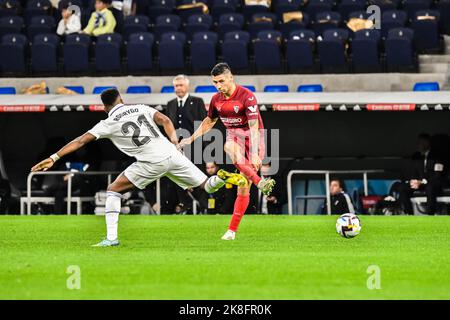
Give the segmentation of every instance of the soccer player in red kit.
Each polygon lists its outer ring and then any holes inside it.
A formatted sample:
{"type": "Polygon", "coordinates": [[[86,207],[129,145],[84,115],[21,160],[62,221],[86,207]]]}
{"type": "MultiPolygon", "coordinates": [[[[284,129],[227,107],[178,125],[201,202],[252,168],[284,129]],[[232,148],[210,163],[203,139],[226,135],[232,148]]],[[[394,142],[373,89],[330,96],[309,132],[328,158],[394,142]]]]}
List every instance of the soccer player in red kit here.
{"type": "Polygon", "coordinates": [[[255,184],[265,195],[270,194],[275,183],[273,179],[268,178],[262,179],[258,174],[264,156],[265,148],[262,117],[259,112],[256,98],[252,92],[245,88],[235,84],[230,67],[225,63],[219,63],[211,70],[212,81],[218,91],[211,99],[207,116],[191,137],[183,139],[180,143],[180,147],[189,144],[213,128],[219,117],[226,128],[226,141],[224,149],[242,175],[246,177],[247,183],[238,186],[238,192],[233,213],[228,230],[221,239],[225,240],[234,240],[240,222],[249,204],[251,183],[255,184]]]}

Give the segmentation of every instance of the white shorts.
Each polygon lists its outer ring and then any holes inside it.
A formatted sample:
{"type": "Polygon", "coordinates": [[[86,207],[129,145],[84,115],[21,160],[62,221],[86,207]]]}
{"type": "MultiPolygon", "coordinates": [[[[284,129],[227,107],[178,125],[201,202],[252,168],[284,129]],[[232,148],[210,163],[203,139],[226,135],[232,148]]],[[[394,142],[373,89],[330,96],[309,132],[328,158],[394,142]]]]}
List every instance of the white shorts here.
{"type": "Polygon", "coordinates": [[[158,179],[166,176],[182,188],[185,189],[193,187],[197,187],[203,183],[207,178],[207,176],[185,156],[182,153],[178,152],[163,161],[157,163],[153,163],[138,161],[130,165],[123,173],[131,183],[140,189],[144,189],[148,185],[158,179]]]}

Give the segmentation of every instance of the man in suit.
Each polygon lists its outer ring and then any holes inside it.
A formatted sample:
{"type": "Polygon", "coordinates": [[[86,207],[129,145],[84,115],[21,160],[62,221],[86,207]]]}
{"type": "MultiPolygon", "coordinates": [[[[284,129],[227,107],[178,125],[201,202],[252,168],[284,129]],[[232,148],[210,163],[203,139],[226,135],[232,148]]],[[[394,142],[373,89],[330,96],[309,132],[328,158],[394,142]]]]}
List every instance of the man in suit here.
{"type": "MultiPolygon", "coordinates": [[[[172,122],[176,130],[179,138],[183,138],[192,135],[194,131],[207,115],[204,102],[202,98],[196,97],[189,94],[189,78],[185,75],[181,74],[174,77],[173,84],[176,97],[168,102],[165,114],[172,122]]],[[[192,201],[186,192],[170,181],[163,179],[163,187],[166,194],[163,200],[166,204],[161,210],[172,211],[176,207],[183,212],[190,213],[192,210],[192,201]]],[[[191,158],[189,152],[187,152],[188,158],[191,158]]]]}
{"type": "Polygon", "coordinates": [[[286,192],[284,192],[284,184],[281,178],[275,175],[271,171],[271,164],[270,163],[266,164],[262,164],[261,169],[261,178],[270,177],[275,180],[275,187],[272,192],[270,196],[264,196],[258,189],[258,212],[264,214],[281,214],[283,205],[286,203],[286,192]]]}
{"type": "Polygon", "coordinates": [[[445,161],[441,155],[437,151],[432,148],[431,141],[431,137],[427,134],[420,134],[418,137],[417,152],[412,155],[409,170],[408,179],[403,181],[402,182],[399,192],[399,200],[406,214],[413,214],[413,208],[410,200],[415,190],[424,191],[427,199],[426,209],[426,213],[433,216],[436,212],[437,197],[442,191],[442,186],[446,173],[446,169],[445,161]]]}

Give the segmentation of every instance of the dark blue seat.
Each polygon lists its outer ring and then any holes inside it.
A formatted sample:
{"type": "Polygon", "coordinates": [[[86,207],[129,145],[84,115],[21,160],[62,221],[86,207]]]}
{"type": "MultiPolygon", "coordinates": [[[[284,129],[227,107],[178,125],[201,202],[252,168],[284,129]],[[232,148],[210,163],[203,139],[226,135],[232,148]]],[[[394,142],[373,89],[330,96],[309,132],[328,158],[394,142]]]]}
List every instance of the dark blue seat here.
{"type": "Polygon", "coordinates": [[[413,88],[413,91],[439,91],[440,89],[439,83],[437,82],[418,82],[417,84],[416,82],[413,88]]]}
{"type": "Polygon", "coordinates": [[[213,4],[211,8],[211,14],[213,18],[214,21],[217,22],[219,21],[221,16],[225,14],[235,13],[236,9],[236,5],[235,1],[231,0],[214,0],[213,4]]]}
{"type": "Polygon", "coordinates": [[[219,37],[222,38],[225,34],[229,32],[242,30],[244,25],[244,17],[242,14],[236,13],[231,13],[229,14],[225,14],[221,16],[220,16],[219,20],[218,29],[219,37]]]}
{"type": "MultiPolygon", "coordinates": [[[[176,10],[177,15],[181,18],[182,22],[185,23],[187,22],[190,16],[203,13],[203,8],[199,6],[194,7],[190,8],[185,8],[183,9],[178,6],[176,10]]],[[[192,0],[181,0],[181,4],[183,5],[194,4],[200,1],[192,0]]]]}
{"type": "Polygon", "coordinates": [[[352,51],[352,64],[354,72],[381,72],[381,67],[379,53],[379,47],[380,33],[375,29],[370,30],[363,30],[357,31],[351,45],[352,51]]]}
{"type": "Polygon", "coordinates": [[[450,34],[450,0],[442,0],[437,3],[436,8],[440,13],[440,28],[442,33],[450,34]]]}
{"type": "Polygon", "coordinates": [[[364,10],[365,6],[366,0],[343,0],[339,3],[338,7],[338,11],[340,14],[343,20],[348,20],[349,16],[349,14],[355,11],[357,11],[364,10]]]}
{"type": "Polygon", "coordinates": [[[264,92],[289,92],[289,87],[286,85],[268,85],[264,87],[264,92]]]}
{"type": "Polygon", "coordinates": [[[348,67],[347,63],[345,46],[342,40],[338,38],[333,39],[317,41],[317,47],[320,61],[321,71],[323,73],[337,73],[348,72],[348,67]]]}
{"type": "Polygon", "coordinates": [[[127,52],[127,66],[129,72],[137,72],[148,71],[152,70],[153,66],[153,48],[154,38],[151,33],[143,32],[131,34],[126,48],[127,52]]]}
{"type": "Polygon", "coordinates": [[[127,89],[126,93],[129,94],[144,94],[151,93],[151,87],[143,85],[141,86],[129,86],[127,89]]]}
{"type": "Polygon", "coordinates": [[[82,86],[66,86],[64,87],[75,92],[79,94],[84,94],[85,92],[84,87],[82,86]]]}
{"type": "Polygon", "coordinates": [[[66,36],[65,42],[63,46],[63,54],[64,58],[63,62],[64,70],[67,72],[85,72],[89,71],[89,49],[91,44],[91,40],[90,36],[82,34],[71,34],[66,36]]]}
{"type": "Polygon", "coordinates": [[[0,46],[0,69],[2,73],[8,73],[22,75],[27,71],[26,54],[28,43],[27,39],[24,35],[20,34],[9,34],[2,37],[2,40],[0,46]]]}
{"type": "Polygon", "coordinates": [[[26,24],[29,25],[31,21],[32,17],[46,15],[48,15],[52,7],[50,1],[46,0],[29,0],[31,1],[27,1],[26,8],[25,6],[24,16],[26,24]]]}
{"type": "Polygon", "coordinates": [[[321,34],[325,31],[329,29],[334,29],[338,28],[341,22],[341,17],[339,13],[330,11],[327,11],[323,12],[317,13],[314,24],[314,29],[317,35],[321,34]]]}
{"type": "Polygon", "coordinates": [[[161,93],[174,93],[174,91],[175,91],[173,86],[163,86],[161,89],[161,93]]]}
{"type": "Polygon", "coordinates": [[[408,71],[414,71],[415,67],[415,63],[413,45],[414,33],[412,29],[406,28],[396,28],[389,31],[388,36],[385,42],[386,62],[387,66],[387,70],[391,72],[408,71]]]}
{"type": "Polygon", "coordinates": [[[346,42],[349,38],[349,33],[348,29],[338,28],[334,29],[329,29],[324,31],[323,34],[323,39],[326,40],[333,40],[338,39],[344,42],[346,42]]]}
{"type": "Polygon", "coordinates": [[[2,0],[1,2],[0,0],[0,17],[5,17],[16,16],[21,13],[22,9],[21,5],[21,1],[17,0],[8,0],[6,4],[6,0],[2,0]]]}
{"type": "Polygon", "coordinates": [[[247,72],[249,69],[249,58],[248,51],[249,35],[243,37],[238,34],[240,33],[228,33],[224,36],[226,37],[223,43],[222,48],[222,54],[223,60],[229,64],[233,71],[237,73],[242,72],[247,72]]]}
{"type": "Polygon", "coordinates": [[[7,16],[9,17],[4,17],[0,18],[0,37],[1,37],[7,34],[16,34],[21,33],[24,23],[23,18],[18,16],[7,16]]]}
{"type": "Polygon", "coordinates": [[[181,18],[176,15],[161,15],[156,18],[156,23],[153,29],[153,33],[155,37],[156,40],[159,41],[164,33],[171,32],[175,32],[179,30],[181,25],[181,18]]]}
{"type": "Polygon", "coordinates": [[[176,71],[180,71],[184,70],[185,66],[185,57],[184,53],[186,38],[184,33],[176,32],[171,32],[165,33],[161,36],[161,41],[158,48],[159,62],[159,66],[162,72],[164,73],[176,71]]]}
{"type": "Polygon", "coordinates": [[[210,30],[213,23],[213,21],[212,16],[203,14],[196,14],[190,16],[185,27],[185,31],[188,40],[192,39],[192,36],[197,32],[205,32],[210,30]]]}
{"type": "Polygon", "coordinates": [[[283,17],[283,13],[300,11],[302,2],[302,0],[277,0],[273,5],[274,11],[280,21],[283,17]]]}
{"type": "Polygon", "coordinates": [[[8,94],[16,94],[16,90],[15,87],[0,87],[0,93],[1,95],[8,94]]]}
{"type": "Polygon", "coordinates": [[[58,55],[59,37],[55,34],[40,34],[35,36],[33,42],[31,50],[32,72],[56,72],[58,69],[58,55]]]}
{"type": "Polygon", "coordinates": [[[310,21],[309,16],[305,13],[303,13],[303,18],[301,21],[297,20],[292,20],[288,22],[280,24],[279,29],[282,33],[284,38],[288,39],[291,33],[291,32],[308,28],[310,21]]]}
{"type": "Polygon", "coordinates": [[[242,12],[246,20],[246,21],[250,21],[252,17],[254,14],[263,13],[267,13],[269,12],[269,8],[267,6],[261,5],[243,5],[242,8],[242,12]]]}
{"type": "Polygon", "coordinates": [[[402,0],[392,0],[388,1],[384,0],[370,0],[370,4],[378,6],[380,9],[381,14],[382,14],[390,10],[395,10],[398,8],[401,1],[402,0]]]}
{"type": "MultiPolygon", "coordinates": [[[[260,38],[255,41],[254,46],[254,50],[255,54],[254,56],[255,62],[256,72],[260,74],[267,73],[278,73],[282,71],[280,43],[274,38],[269,39],[266,37],[262,37],[263,39],[260,38]]],[[[268,35],[268,33],[262,34],[264,32],[260,32],[261,36],[268,35]]],[[[278,32],[280,35],[281,37],[281,32],[278,32]]]]}
{"type": "Polygon", "coordinates": [[[404,0],[403,3],[403,9],[407,14],[409,19],[413,19],[415,15],[416,11],[429,9],[431,5],[431,0],[404,0]]]}
{"type": "Polygon", "coordinates": [[[298,92],[323,92],[323,88],[321,84],[312,84],[308,85],[302,85],[298,86],[297,91],[298,92]]]}
{"type": "Polygon", "coordinates": [[[269,30],[273,30],[275,26],[277,20],[275,14],[271,13],[259,13],[252,16],[252,19],[247,28],[249,32],[252,39],[256,38],[258,34],[260,31],[269,30]]]}
{"type": "Polygon", "coordinates": [[[300,30],[291,32],[290,36],[286,43],[286,53],[288,72],[293,73],[312,72],[314,69],[314,53],[313,53],[315,42],[315,33],[310,30],[300,30]]]}
{"type": "Polygon", "coordinates": [[[261,40],[276,40],[280,45],[283,38],[282,39],[282,34],[280,31],[274,30],[264,30],[266,31],[261,31],[257,34],[257,38],[261,40]]]}
{"type": "Polygon", "coordinates": [[[370,15],[370,14],[363,10],[357,10],[349,13],[347,17],[347,20],[349,20],[353,18],[364,19],[368,19],[370,15]]]}
{"type": "Polygon", "coordinates": [[[319,13],[326,12],[330,12],[332,9],[333,5],[333,1],[331,0],[309,0],[307,4],[306,9],[306,13],[312,18],[316,20],[316,15],[319,13]]]}
{"type": "Polygon", "coordinates": [[[218,35],[214,32],[199,32],[194,34],[191,45],[191,65],[193,73],[200,73],[209,71],[213,68],[216,63],[216,48],[218,40],[218,35]]]}
{"type": "Polygon", "coordinates": [[[100,94],[104,91],[108,89],[117,89],[117,87],[112,85],[108,86],[95,86],[93,89],[92,93],[95,94],[100,94]]]}
{"type": "Polygon", "coordinates": [[[130,35],[134,33],[142,32],[146,32],[148,29],[149,22],[149,18],[146,16],[139,15],[135,16],[129,16],[125,18],[124,23],[123,32],[123,36],[126,41],[128,41],[130,35]]]}
{"type": "Polygon", "coordinates": [[[198,93],[216,93],[217,91],[217,89],[212,85],[200,85],[195,88],[195,92],[198,93]]]}
{"type": "Polygon", "coordinates": [[[416,12],[415,17],[411,23],[411,27],[414,31],[415,39],[415,44],[416,50],[420,53],[439,53],[440,47],[439,22],[440,15],[438,11],[434,10],[420,10],[416,12]]]}
{"type": "Polygon", "coordinates": [[[106,34],[97,37],[97,42],[95,46],[95,67],[96,71],[102,72],[106,72],[115,73],[121,71],[121,56],[122,38],[120,34],[106,34]]]}
{"type": "Polygon", "coordinates": [[[381,31],[382,37],[386,38],[388,34],[389,30],[396,28],[403,27],[406,25],[407,19],[407,15],[405,11],[397,10],[390,10],[382,13],[381,24],[381,31]]]}
{"type": "Polygon", "coordinates": [[[152,21],[152,22],[156,22],[157,17],[165,15],[168,15],[173,13],[175,6],[175,0],[152,0],[150,5],[148,7],[148,15],[152,21]]]}
{"type": "Polygon", "coordinates": [[[255,86],[251,85],[243,85],[243,87],[244,87],[251,91],[252,92],[256,92],[256,90],[255,86]]]}
{"type": "Polygon", "coordinates": [[[235,31],[233,32],[229,32],[225,34],[224,39],[226,41],[235,40],[239,40],[243,41],[247,44],[249,43],[250,39],[250,34],[246,31],[235,31]]]}
{"type": "Polygon", "coordinates": [[[56,32],[55,31],[55,21],[53,17],[51,16],[35,16],[31,18],[30,26],[29,24],[28,29],[27,27],[28,38],[33,40],[35,35],[47,33],[47,34],[56,32]]]}

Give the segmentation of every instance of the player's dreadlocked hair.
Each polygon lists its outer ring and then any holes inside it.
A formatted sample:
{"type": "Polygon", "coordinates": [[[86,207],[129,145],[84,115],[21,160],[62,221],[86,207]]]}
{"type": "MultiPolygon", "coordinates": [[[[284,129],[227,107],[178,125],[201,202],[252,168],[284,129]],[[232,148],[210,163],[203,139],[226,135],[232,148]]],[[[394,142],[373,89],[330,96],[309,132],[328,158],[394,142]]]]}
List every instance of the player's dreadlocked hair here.
{"type": "Polygon", "coordinates": [[[104,105],[107,106],[113,106],[120,94],[118,90],[114,88],[113,88],[105,90],[101,94],[101,99],[104,105]]]}
{"type": "Polygon", "coordinates": [[[217,76],[222,74],[226,72],[227,71],[231,72],[231,68],[230,67],[227,63],[223,62],[215,65],[211,71],[211,76],[217,76]]]}

